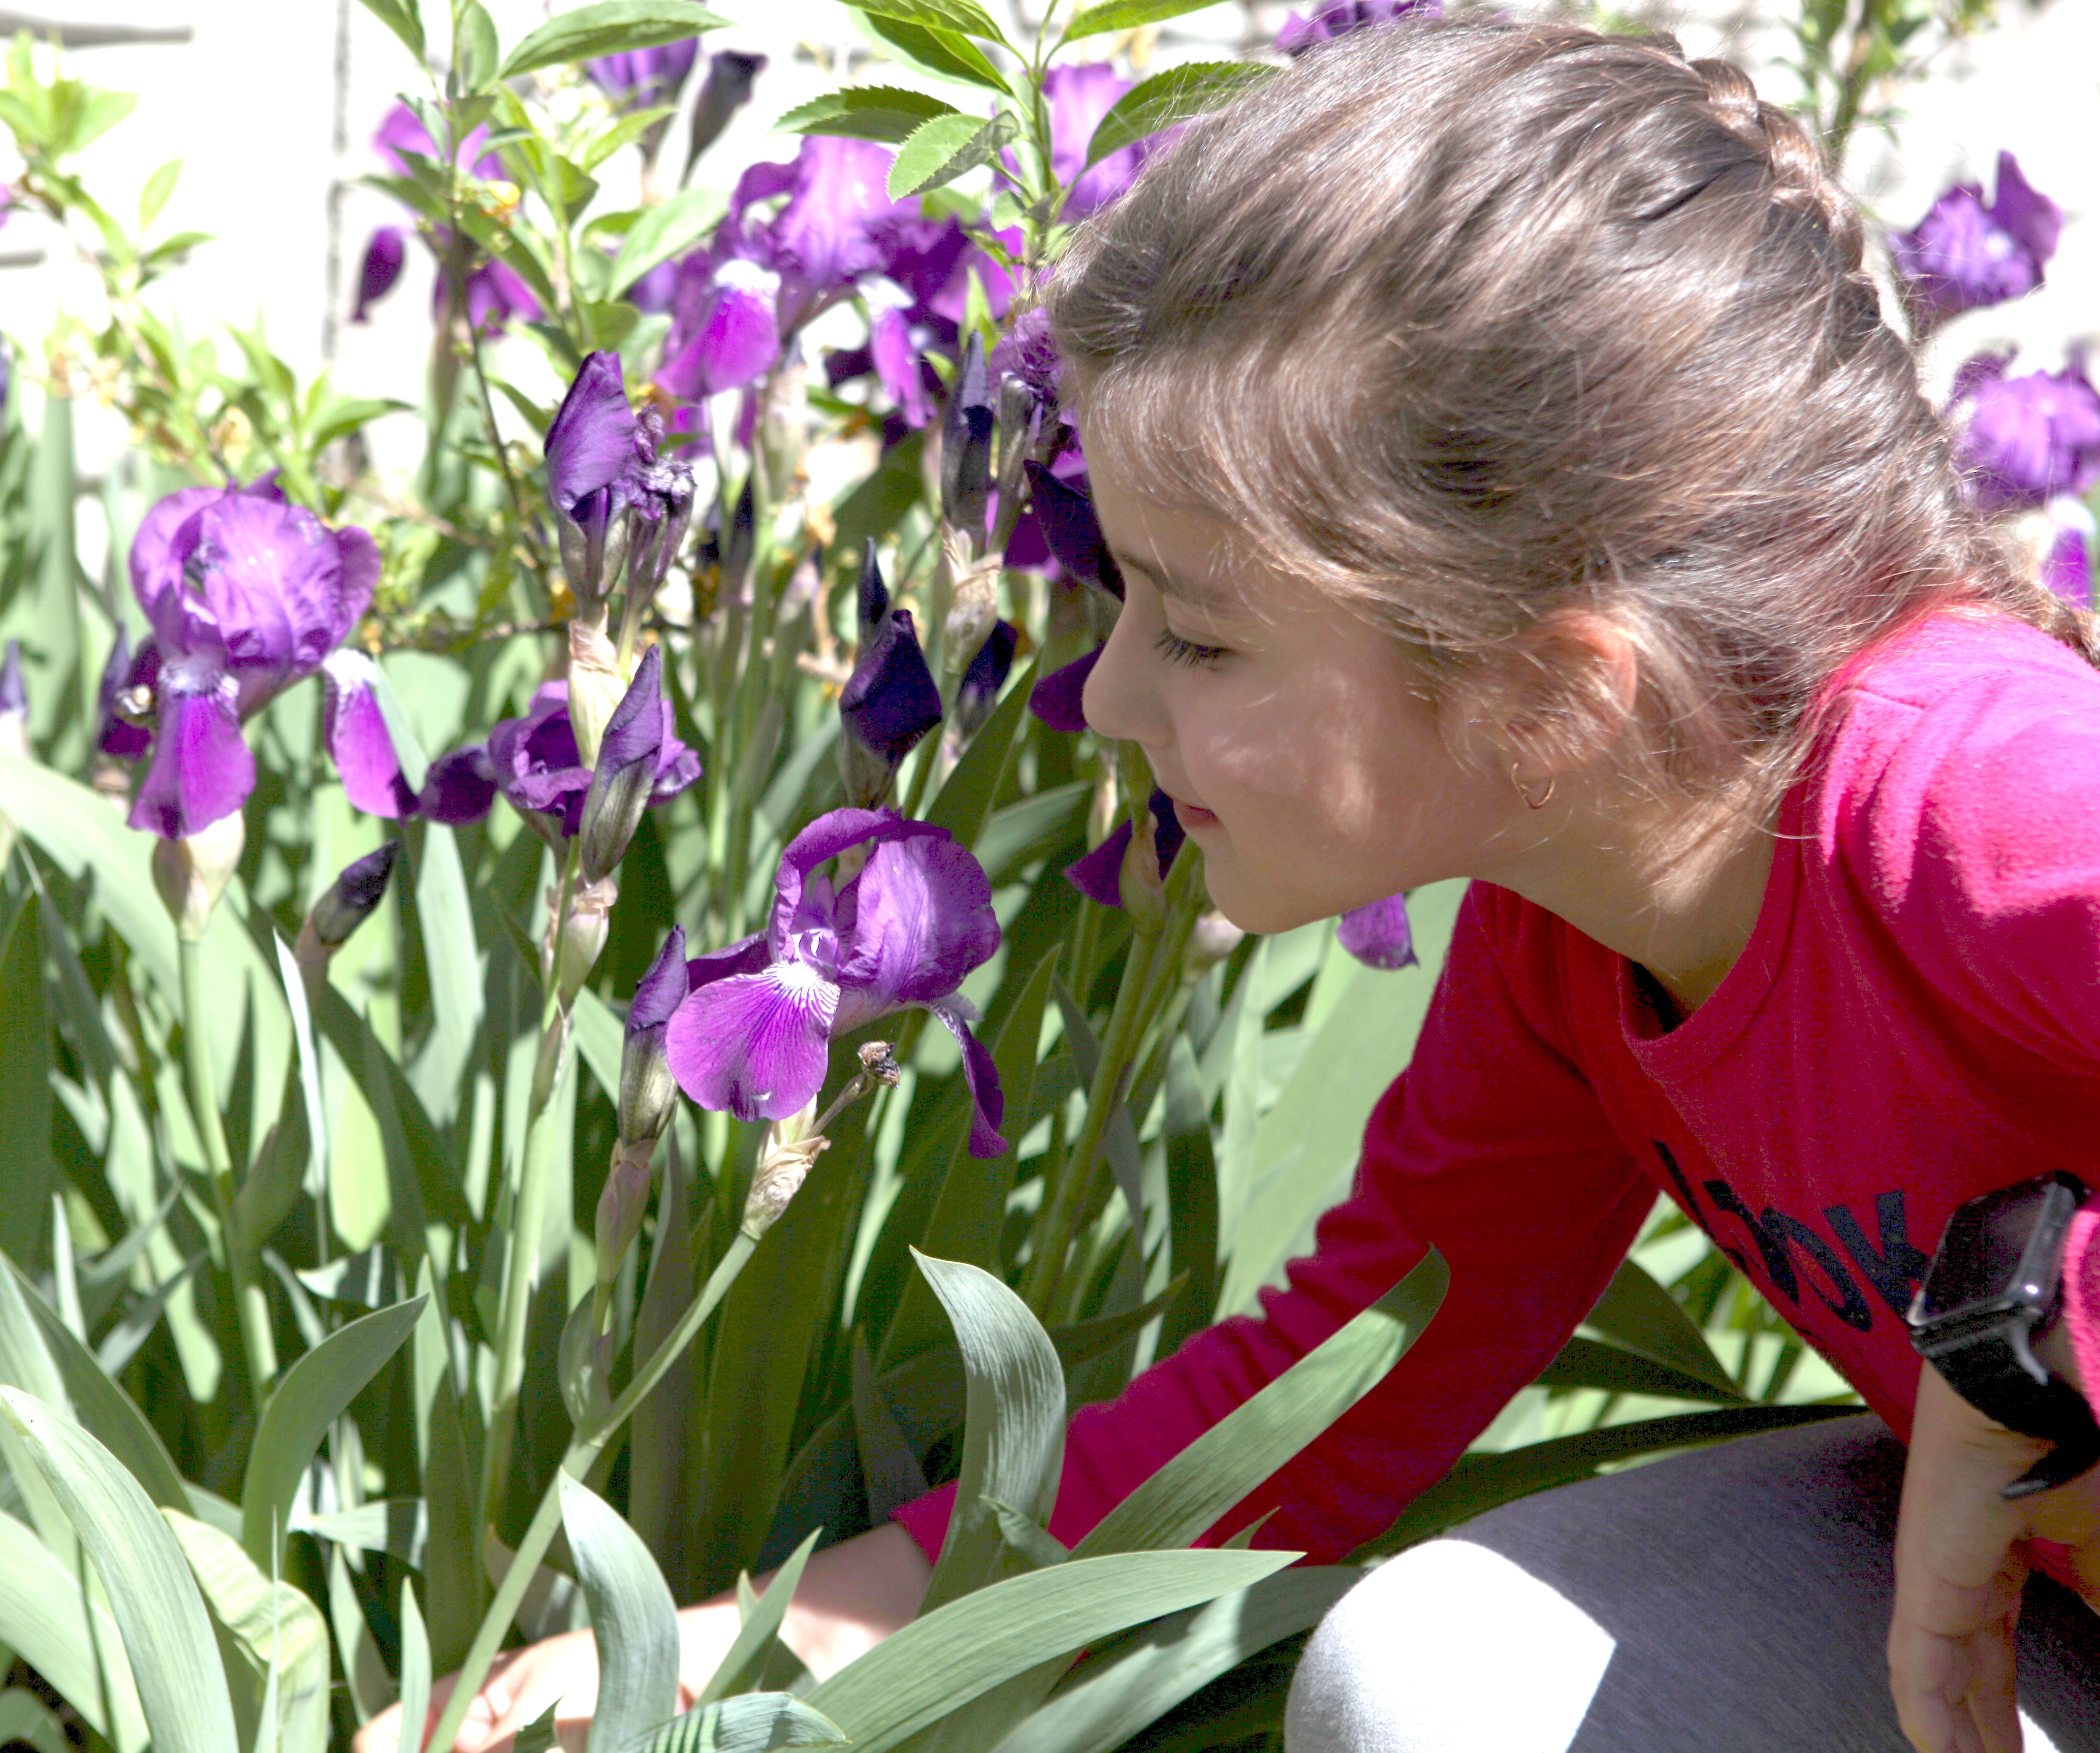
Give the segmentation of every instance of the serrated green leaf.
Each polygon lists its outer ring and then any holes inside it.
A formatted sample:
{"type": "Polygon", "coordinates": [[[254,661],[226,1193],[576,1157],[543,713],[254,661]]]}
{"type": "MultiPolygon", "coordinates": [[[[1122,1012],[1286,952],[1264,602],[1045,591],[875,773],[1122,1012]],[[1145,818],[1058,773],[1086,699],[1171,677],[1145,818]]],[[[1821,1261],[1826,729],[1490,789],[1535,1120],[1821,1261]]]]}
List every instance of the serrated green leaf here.
{"type": "Polygon", "coordinates": [[[495,23],[479,0],[457,0],[454,20],[453,72],[459,96],[481,92],[493,81],[499,62],[500,52],[495,23]]]}
{"type": "Polygon", "coordinates": [[[1011,112],[1002,108],[988,121],[958,112],[934,116],[920,124],[900,147],[889,174],[888,188],[892,201],[900,201],[950,182],[986,163],[1020,133],[1019,123],[1011,112]]]}
{"type": "Polygon", "coordinates": [[[1012,95],[1012,86],[973,42],[954,31],[927,29],[898,18],[879,15],[859,7],[848,7],[857,25],[882,51],[906,65],[931,77],[1012,95]]]}
{"type": "Polygon", "coordinates": [[[242,1491],[242,1543],[256,1563],[274,1574],[283,1571],[283,1549],[298,1483],[329,1426],[393,1355],[410,1332],[426,1300],[419,1296],[351,1322],[291,1365],[274,1389],[258,1422],[242,1491]]]}
{"type": "Polygon", "coordinates": [[[1215,4],[1216,0],[1103,0],[1101,3],[1082,8],[1066,25],[1061,42],[1070,42],[1088,36],[1138,29],[1215,4]]]}
{"type": "Polygon", "coordinates": [[[417,0],[362,0],[362,3],[399,39],[420,64],[426,55],[426,40],[417,0]]]}
{"type": "Polygon", "coordinates": [[[1141,82],[1123,96],[1097,125],[1088,148],[1087,166],[1092,166],[1112,153],[1173,125],[1220,107],[1244,91],[1272,76],[1278,69],[1267,65],[1240,62],[1201,62],[1185,64],[1141,82]]]}
{"type": "Polygon", "coordinates": [[[139,223],[142,232],[151,226],[160,215],[172,192],[184,161],[177,158],[163,164],[152,174],[142,190],[139,204],[139,223]]]}
{"type": "Polygon", "coordinates": [[[730,21],[689,0],[598,0],[561,13],[529,33],[504,60],[498,76],[505,81],[546,66],[569,64],[615,53],[660,46],[728,25],[730,21]]]}
{"type": "Polygon", "coordinates": [[[16,1389],[0,1389],[0,1413],[21,1437],[77,1530],[100,1574],[118,1625],[156,1753],[233,1753],[236,1733],[232,1704],[209,1618],[180,1547],[160,1514],[124,1467],[73,1420],[16,1389]]]}
{"type": "Polygon", "coordinates": [[[850,1736],[856,1753],[882,1753],[1017,1675],[1092,1644],[1111,1632],[1246,1587],[1290,1563],[1294,1553],[1200,1551],[1155,1552],[1082,1559],[1015,1576],[918,1618],[808,1693],[808,1701],[850,1736]]]}
{"type": "Polygon", "coordinates": [[[922,92],[899,87],[877,86],[849,87],[823,95],[785,113],[775,126],[774,132],[830,135],[893,144],[900,144],[932,117],[956,113],[954,107],[922,92]]]}
{"type": "Polygon", "coordinates": [[[1005,38],[990,15],[973,0],[858,0],[861,9],[876,15],[892,18],[928,29],[958,31],[1008,46],[1005,38]]]}
{"type": "Polygon", "coordinates": [[[726,198],[717,191],[686,188],[658,205],[642,210],[626,233],[611,267],[607,296],[617,298],[655,267],[692,249],[719,222],[727,208],[726,198]]]}
{"type": "Polygon", "coordinates": [[[598,1654],[601,1685],[586,1747],[603,1753],[623,1747],[677,1713],[681,1639],[675,1602],[653,1558],[636,1534],[604,1501],[565,1472],[557,1474],[563,1526],[589,1608],[598,1654]]]}

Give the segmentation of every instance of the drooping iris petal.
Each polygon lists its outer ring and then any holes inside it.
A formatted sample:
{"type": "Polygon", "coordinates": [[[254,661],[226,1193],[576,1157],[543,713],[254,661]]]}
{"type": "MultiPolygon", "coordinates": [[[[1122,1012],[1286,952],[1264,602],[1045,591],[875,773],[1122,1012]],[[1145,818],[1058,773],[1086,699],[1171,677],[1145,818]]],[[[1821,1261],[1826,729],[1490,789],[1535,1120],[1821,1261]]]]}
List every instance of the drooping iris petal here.
{"type": "Polygon", "coordinates": [[[2022,295],[2042,284],[2045,266],[2055,253],[2062,222],[2061,209],[2027,183],[2011,152],[1999,153],[1997,198],[1987,208],[1979,185],[1960,183],[1942,194],[1916,228],[1890,234],[1890,251],[1914,310],[1926,327],[1968,310],[1993,305],[2022,295]]]}
{"type": "Polygon", "coordinates": [[[332,653],[323,665],[324,737],[351,803],[364,813],[396,819],[415,811],[417,795],[408,787],[373,689],[377,665],[364,653],[345,648],[332,653]]]}
{"type": "Polygon", "coordinates": [[[908,1005],[934,1003],[953,994],[969,972],[991,957],[1000,939],[987,877],[972,853],[938,831],[877,844],[853,886],[856,902],[850,933],[842,935],[837,980],[848,994],[840,1008],[858,1000],[874,1014],[908,1005]]]}
{"type": "Polygon", "coordinates": [[[488,814],[498,790],[495,773],[486,746],[477,744],[452,751],[431,762],[416,807],[429,820],[452,824],[482,819],[488,814]]]}
{"type": "Polygon", "coordinates": [[[924,1007],[952,1032],[962,1050],[964,1078],[973,1102],[968,1149],[972,1156],[983,1161],[1003,1155],[1008,1146],[999,1130],[1004,1119],[1004,1096],[993,1056],[973,1035],[960,1010],[951,1005],[929,1005],[924,1007]]]}
{"type": "MultiPolygon", "coordinates": [[[[1081,893],[1104,907],[1121,907],[1120,877],[1123,860],[1135,833],[1127,816],[1097,846],[1065,869],[1062,874],[1081,893]]],[[[1155,789],[1149,798],[1161,877],[1165,880],[1186,836],[1165,793],[1155,789]]]]}
{"type": "Polygon", "coordinates": [[[730,1111],[745,1121],[786,1119],[806,1106],[821,1089],[827,1066],[829,1037],[840,996],[838,988],[804,964],[782,960],[756,974],[742,974],[710,982],[690,993],[667,1026],[664,1043],[674,1076],[688,1096],[704,1108],[730,1111]]]}
{"type": "Polygon", "coordinates": [[[915,430],[926,425],[933,417],[933,404],[920,367],[921,346],[914,332],[904,294],[885,280],[870,291],[871,317],[868,361],[889,396],[909,426],[915,430]],[[880,290],[888,287],[894,298],[880,290]]]}
{"type": "Polygon", "coordinates": [[[2042,582],[2060,597],[2081,609],[2092,607],[2095,523],[2092,515],[2078,501],[2066,497],[2053,501],[2049,508],[2054,530],[2044,554],[2041,572],[2042,582]]]}
{"type": "Polygon", "coordinates": [[[1394,969],[1415,965],[1418,959],[1414,949],[1404,895],[1397,894],[1344,913],[1338,925],[1338,940],[1343,949],[1357,960],[1376,969],[1394,969]]]}
{"type": "Polygon", "coordinates": [[[1029,709],[1052,730],[1075,734],[1087,728],[1083,712],[1083,691],[1088,679],[1105,647],[1101,646],[1036,682],[1030,691],[1029,709]]]}
{"type": "Polygon", "coordinates": [[[1052,554],[1065,569],[1083,581],[1098,585],[1121,600],[1124,592],[1121,575],[1107,545],[1089,496],[1031,460],[1024,465],[1035,510],[1052,554]]]}
{"type": "Polygon", "coordinates": [[[192,691],[171,685],[161,690],[152,761],[127,818],[130,827],[169,838],[185,838],[239,810],[254,787],[254,760],[241,735],[235,687],[229,678],[207,691],[192,691]]]}
{"type": "Polygon", "coordinates": [[[377,228],[368,241],[361,263],[359,293],[351,320],[357,324],[366,324],[369,308],[386,297],[398,280],[406,261],[405,235],[400,227],[386,226],[377,228]]]}
{"type": "Polygon", "coordinates": [[[2100,479],[2100,395],[2076,364],[2054,373],[2037,372],[2015,378],[2005,376],[2004,359],[1972,360],[1958,375],[1953,412],[1965,416],[1957,441],[1958,457],[1969,470],[1980,500],[1988,510],[2041,506],[2058,495],[2083,496],[2100,479]]]}
{"type": "Polygon", "coordinates": [[[672,303],[673,323],[655,382],[668,392],[689,402],[757,382],[775,363],[781,353],[778,310],[781,276],[760,264],[735,258],[712,265],[705,253],[697,253],[682,265],[672,303]]]}

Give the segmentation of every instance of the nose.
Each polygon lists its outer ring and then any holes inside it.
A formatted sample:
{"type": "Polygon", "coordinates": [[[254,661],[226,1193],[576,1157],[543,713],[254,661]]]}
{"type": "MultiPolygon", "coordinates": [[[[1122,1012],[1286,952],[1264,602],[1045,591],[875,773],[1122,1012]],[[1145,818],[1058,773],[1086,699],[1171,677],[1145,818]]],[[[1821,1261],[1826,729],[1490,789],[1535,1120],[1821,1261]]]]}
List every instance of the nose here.
{"type": "Polygon", "coordinates": [[[1140,616],[1134,604],[1127,603],[1086,682],[1083,699],[1087,725],[1099,736],[1158,747],[1168,741],[1167,721],[1154,686],[1155,666],[1139,625],[1140,616]]]}

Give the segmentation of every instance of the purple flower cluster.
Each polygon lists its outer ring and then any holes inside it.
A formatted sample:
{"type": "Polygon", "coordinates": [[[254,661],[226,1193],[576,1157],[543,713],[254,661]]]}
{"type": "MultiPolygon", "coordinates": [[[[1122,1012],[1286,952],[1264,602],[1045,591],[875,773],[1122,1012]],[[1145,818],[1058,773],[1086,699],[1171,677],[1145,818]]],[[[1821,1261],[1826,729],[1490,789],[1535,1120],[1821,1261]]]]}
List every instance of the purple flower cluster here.
{"type": "Polygon", "coordinates": [[[1275,47],[1295,57],[1323,42],[1365,29],[1392,24],[1404,18],[1435,19],[1441,15],[1441,0],[1335,0],[1335,3],[1317,9],[1309,18],[1292,11],[1276,35],[1275,47]]]}
{"type": "Polygon", "coordinates": [[[591,60],[585,64],[585,72],[592,82],[624,109],[637,110],[674,103],[695,65],[700,42],[696,37],[646,49],[624,51],[591,60]]]}
{"type": "Polygon", "coordinates": [[[969,1148],[980,1159],[1002,1154],[1004,1104],[992,1058],[969,1030],[973,1013],[958,993],[964,977],[990,958],[1000,940],[987,878],[974,857],[941,828],[885,810],[837,809],[811,823],[785,849],[776,876],[776,901],[765,932],[688,964],[688,993],[670,1019],[663,1041],[678,1084],[699,1105],[748,1120],[785,1119],[803,1110],[820,1092],[828,1066],[830,1040],[902,1009],[926,1009],[955,1035],[973,1106],[969,1148]],[[836,887],[819,868],[849,850],[867,848],[864,865],[836,887]]]}
{"type": "Polygon", "coordinates": [[[1981,503],[1991,511],[2039,506],[2061,495],[2082,496],[2100,484],[2100,395],[2079,363],[2058,372],[2007,376],[2010,355],[1983,355],[1968,361],[1958,373],[1948,410],[1959,423],[1958,449],[1981,503]]]}
{"type": "Polygon", "coordinates": [[[1986,205],[1980,184],[1960,183],[1943,193],[1915,229],[1890,233],[1889,244],[1920,333],[1962,312],[2015,298],[2042,285],[2045,267],[2055,253],[2063,221],[2059,206],[2027,183],[2013,153],[2000,152],[1996,198],[1986,205]]]}
{"type": "MultiPolygon", "coordinates": [[[[240,810],[255,784],[254,760],[242,736],[241,724],[284,688],[320,669],[368,607],[380,567],[371,536],[355,527],[332,532],[307,510],[287,503],[271,476],[245,487],[185,488],[160,501],[143,519],[129,555],[132,588],[153,633],[125,675],[125,687],[152,700],[151,761],[130,812],[130,825],[171,838],[184,838],[240,810]]],[[[124,723],[103,742],[105,753],[143,753],[143,727],[124,723]]]]}

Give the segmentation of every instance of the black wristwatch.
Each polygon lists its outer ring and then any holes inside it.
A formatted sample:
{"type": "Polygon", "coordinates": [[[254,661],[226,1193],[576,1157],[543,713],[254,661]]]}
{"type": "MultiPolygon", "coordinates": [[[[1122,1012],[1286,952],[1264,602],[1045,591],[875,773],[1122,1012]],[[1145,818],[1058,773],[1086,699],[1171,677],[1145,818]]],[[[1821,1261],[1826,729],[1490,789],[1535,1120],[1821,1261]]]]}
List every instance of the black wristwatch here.
{"type": "Polygon", "coordinates": [[[1961,1206],[1951,1218],[1908,1317],[1913,1346],[1965,1402],[2005,1428],[2055,1442],[2055,1449],[2002,1491],[2009,1500],[2061,1486],[2100,1463],[2100,1427],[2084,1397],[2035,1357],[2032,1344],[2052,1328],[2062,1312],[2062,1253],[2070,1220],[2089,1196],[2086,1186],[2072,1174],[2057,1172],[1986,1194],[1961,1206]]]}

